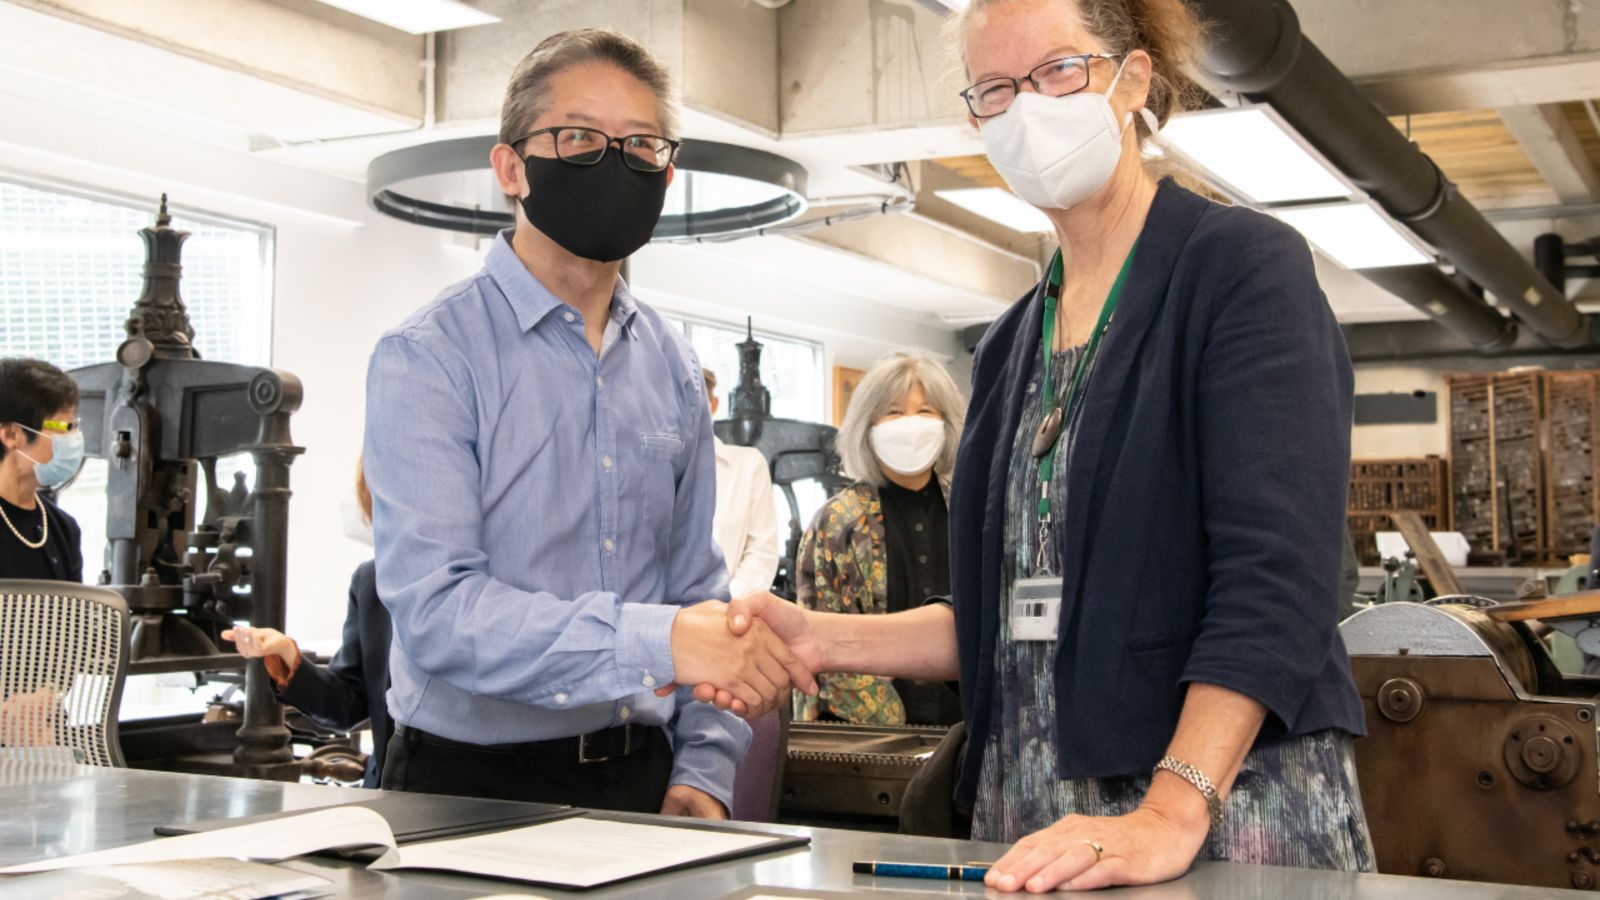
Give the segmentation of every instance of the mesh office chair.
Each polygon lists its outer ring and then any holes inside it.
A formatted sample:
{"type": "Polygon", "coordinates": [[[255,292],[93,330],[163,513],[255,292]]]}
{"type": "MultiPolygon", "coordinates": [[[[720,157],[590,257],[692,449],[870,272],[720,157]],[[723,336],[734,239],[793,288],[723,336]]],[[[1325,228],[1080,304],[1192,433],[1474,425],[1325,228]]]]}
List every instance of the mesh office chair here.
{"type": "Polygon", "coordinates": [[[68,748],[80,762],[102,766],[124,766],[116,722],[127,665],[129,614],[124,598],[106,589],[67,582],[0,580],[0,745],[7,754],[26,752],[15,748],[68,748]]]}

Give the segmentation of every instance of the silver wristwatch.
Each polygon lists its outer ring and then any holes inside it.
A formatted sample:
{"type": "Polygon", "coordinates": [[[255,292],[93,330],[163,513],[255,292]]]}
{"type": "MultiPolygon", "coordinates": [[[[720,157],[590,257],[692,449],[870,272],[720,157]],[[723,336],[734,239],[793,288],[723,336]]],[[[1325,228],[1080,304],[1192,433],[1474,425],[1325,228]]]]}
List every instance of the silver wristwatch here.
{"type": "Polygon", "coordinates": [[[1182,778],[1198,790],[1206,799],[1211,825],[1214,828],[1220,825],[1222,810],[1220,797],[1213,783],[1200,769],[1174,756],[1166,756],[1157,763],[1155,771],[1166,770],[1182,778]]]}

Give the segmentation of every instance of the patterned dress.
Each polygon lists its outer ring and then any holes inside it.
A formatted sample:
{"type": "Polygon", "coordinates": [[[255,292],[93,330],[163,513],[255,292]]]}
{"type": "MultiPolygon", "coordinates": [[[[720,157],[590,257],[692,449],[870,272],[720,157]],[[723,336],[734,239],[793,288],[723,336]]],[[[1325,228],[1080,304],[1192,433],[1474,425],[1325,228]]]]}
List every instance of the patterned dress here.
{"type": "MultiPolygon", "coordinates": [[[[1224,807],[1222,824],[1211,831],[1197,858],[1320,869],[1376,871],[1355,774],[1352,737],[1338,730],[1328,730],[1259,747],[1249,753],[1224,807]]],[[[1068,815],[1117,816],[1134,811],[1150,784],[1150,775],[1062,780],[1058,777],[1053,663],[1057,647],[1048,642],[1011,640],[1008,615],[1003,614],[997,658],[999,711],[995,728],[985,747],[973,827],[974,839],[1011,843],[1068,815]]],[[[1015,439],[1007,486],[1005,584],[1034,575],[1037,544],[1036,504],[1039,463],[1031,454],[1031,441],[1041,418],[1038,399],[1040,373],[1036,371],[1027,390],[1021,425],[1015,439]]],[[[1063,436],[1050,489],[1052,510],[1066,509],[1066,463],[1079,426],[1074,419],[1063,436]]],[[[1065,385],[1082,346],[1052,354],[1053,384],[1065,385]]],[[[1059,573],[1059,546],[1048,549],[1059,573]]]]}

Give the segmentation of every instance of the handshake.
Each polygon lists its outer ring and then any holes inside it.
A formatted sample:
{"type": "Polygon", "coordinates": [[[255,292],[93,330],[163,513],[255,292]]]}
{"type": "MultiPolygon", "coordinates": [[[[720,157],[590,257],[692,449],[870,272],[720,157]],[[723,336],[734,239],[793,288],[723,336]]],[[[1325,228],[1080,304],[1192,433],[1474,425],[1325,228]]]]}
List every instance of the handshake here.
{"type": "Polygon", "coordinates": [[[676,683],[657,690],[657,694],[665,697],[681,686],[693,686],[695,698],[753,720],[787,699],[790,686],[814,695],[818,689],[816,675],[824,668],[822,647],[812,629],[805,609],[768,593],[758,593],[726,603],[710,600],[681,610],[674,619],[670,637],[676,683]]]}

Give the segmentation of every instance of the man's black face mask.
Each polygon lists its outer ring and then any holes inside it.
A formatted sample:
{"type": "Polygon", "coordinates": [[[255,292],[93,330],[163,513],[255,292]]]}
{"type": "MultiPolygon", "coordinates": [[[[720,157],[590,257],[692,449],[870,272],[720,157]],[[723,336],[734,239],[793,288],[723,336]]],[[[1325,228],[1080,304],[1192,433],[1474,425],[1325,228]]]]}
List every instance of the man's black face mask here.
{"type": "Polygon", "coordinates": [[[604,263],[625,258],[648,242],[661,213],[668,182],[667,171],[641,173],[625,165],[620,151],[613,147],[595,165],[578,165],[557,159],[529,155],[523,159],[530,193],[519,201],[529,222],[571,254],[604,263]]]}

